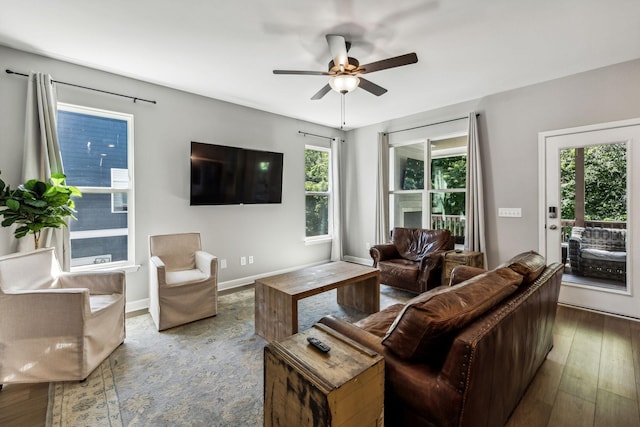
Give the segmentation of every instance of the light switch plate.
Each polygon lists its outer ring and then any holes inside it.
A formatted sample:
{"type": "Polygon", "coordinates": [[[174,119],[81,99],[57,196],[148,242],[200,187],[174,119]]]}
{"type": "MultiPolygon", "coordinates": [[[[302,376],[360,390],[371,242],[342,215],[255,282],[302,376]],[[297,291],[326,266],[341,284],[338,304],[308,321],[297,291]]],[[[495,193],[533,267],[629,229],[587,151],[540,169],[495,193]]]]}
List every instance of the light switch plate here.
{"type": "Polygon", "coordinates": [[[499,208],[498,212],[498,216],[501,217],[522,217],[522,213],[521,208],[499,208]]]}

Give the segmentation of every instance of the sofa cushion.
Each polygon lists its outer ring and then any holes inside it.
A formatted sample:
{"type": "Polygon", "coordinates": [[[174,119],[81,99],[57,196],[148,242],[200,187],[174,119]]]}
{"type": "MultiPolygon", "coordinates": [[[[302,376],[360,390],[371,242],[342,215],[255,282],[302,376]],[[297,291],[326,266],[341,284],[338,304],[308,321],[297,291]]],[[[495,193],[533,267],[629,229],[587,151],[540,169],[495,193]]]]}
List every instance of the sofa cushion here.
{"type": "Polygon", "coordinates": [[[582,259],[587,259],[599,261],[622,262],[626,262],[626,252],[611,251],[598,249],[585,248],[587,249],[582,249],[580,255],[582,259]]]}
{"type": "Polygon", "coordinates": [[[534,251],[528,251],[517,255],[503,265],[518,273],[524,277],[522,284],[527,284],[531,283],[537,279],[546,267],[546,261],[543,256],[534,251]]]}
{"type": "Polygon", "coordinates": [[[523,280],[523,276],[508,268],[500,268],[479,275],[455,286],[442,286],[419,295],[408,302],[390,327],[382,342],[388,349],[400,357],[408,360],[425,359],[429,354],[429,345],[436,345],[439,340],[446,337],[450,332],[460,329],[488,310],[507,296],[514,292],[523,280]]]}
{"type": "Polygon", "coordinates": [[[391,276],[396,277],[403,281],[417,282],[420,270],[419,267],[419,263],[403,259],[393,259],[379,262],[378,267],[382,274],[387,274],[391,276]]]}

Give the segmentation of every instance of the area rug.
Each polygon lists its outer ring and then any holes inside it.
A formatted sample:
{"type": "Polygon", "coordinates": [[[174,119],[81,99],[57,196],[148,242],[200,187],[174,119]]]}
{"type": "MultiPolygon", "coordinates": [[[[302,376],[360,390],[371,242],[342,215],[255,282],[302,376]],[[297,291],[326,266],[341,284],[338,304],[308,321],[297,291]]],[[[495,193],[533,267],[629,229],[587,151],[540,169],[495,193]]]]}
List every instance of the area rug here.
{"type": "MultiPolygon", "coordinates": [[[[149,314],[128,318],[126,322],[127,334],[125,342],[83,382],[61,382],[50,384],[47,426],[58,427],[95,426],[258,426],[263,424],[263,351],[266,341],[254,332],[254,293],[253,288],[219,296],[218,316],[157,333],[149,314]]],[[[338,305],[335,290],[299,301],[299,330],[305,330],[328,313],[352,322],[367,316],[363,313],[338,305]]],[[[381,285],[381,308],[408,300],[412,295],[381,285]]]]}

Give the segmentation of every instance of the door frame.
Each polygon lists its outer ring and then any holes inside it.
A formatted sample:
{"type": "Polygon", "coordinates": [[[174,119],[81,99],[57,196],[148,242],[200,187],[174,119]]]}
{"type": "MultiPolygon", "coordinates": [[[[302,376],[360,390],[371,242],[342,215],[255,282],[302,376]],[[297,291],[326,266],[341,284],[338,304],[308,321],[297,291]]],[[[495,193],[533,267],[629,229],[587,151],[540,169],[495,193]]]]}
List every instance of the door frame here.
{"type": "MultiPolygon", "coordinates": [[[[547,259],[547,232],[546,228],[549,221],[547,217],[547,139],[589,132],[611,130],[619,128],[640,126],[640,118],[632,119],[543,132],[539,133],[538,159],[539,167],[538,221],[539,233],[539,252],[547,259]]],[[[562,282],[560,303],[567,299],[580,302],[576,303],[570,301],[566,304],[574,304],[585,308],[603,311],[599,308],[585,303],[585,293],[601,294],[603,298],[608,300],[615,294],[622,298],[627,297],[622,304],[612,304],[620,311],[612,314],[640,318],[640,308],[636,308],[633,300],[640,298],[640,286],[634,284],[635,271],[640,271],[640,269],[634,269],[633,253],[627,256],[627,288],[625,292],[604,289],[588,288],[582,285],[562,282]]],[[[633,184],[638,180],[638,172],[634,172],[633,165],[640,165],[640,141],[633,140],[628,145],[627,154],[628,158],[627,185],[628,203],[627,210],[627,246],[628,250],[632,250],[633,242],[640,241],[640,226],[633,221],[631,212],[638,212],[640,208],[640,189],[633,184]]],[[[611,309],[606,311],[612,313],[611,309]]]]}

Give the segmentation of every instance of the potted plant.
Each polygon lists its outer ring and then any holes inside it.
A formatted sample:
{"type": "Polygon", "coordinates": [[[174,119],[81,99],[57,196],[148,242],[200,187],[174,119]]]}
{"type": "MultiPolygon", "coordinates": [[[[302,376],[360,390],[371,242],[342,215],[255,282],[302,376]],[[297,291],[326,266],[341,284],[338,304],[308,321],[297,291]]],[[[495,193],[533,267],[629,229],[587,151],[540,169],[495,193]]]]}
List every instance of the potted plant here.
{"type": "Polygon", "coordinates": [[[67,217],[75,218],[75,204],[71,197],[82,197],[80,192],[76,187],[64,185],[66,177],[64,174],[52,174],[49,182],[33,179],[21,185],[16,189],[12,189],[0,178],[0,213],[3,217],[2,226],[6,227],[17,224],[14,234],[16,238],[22,238],[29,234],[34,236],[35,249],[39,249],[39,241],[42,230],[46,228],[59,228],[67,225],[66,221],[67,217]]]}

